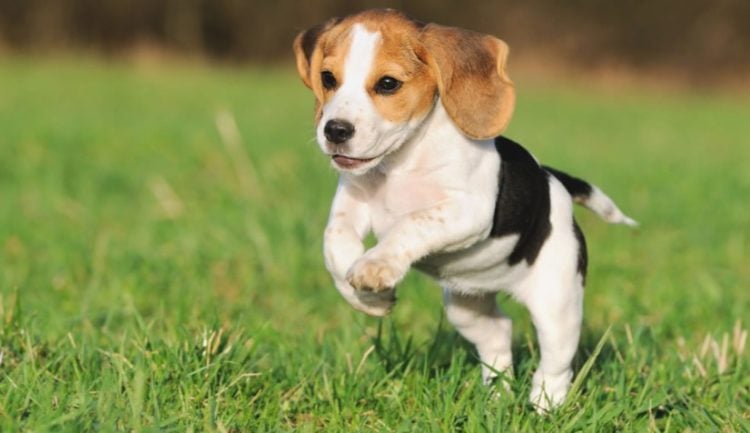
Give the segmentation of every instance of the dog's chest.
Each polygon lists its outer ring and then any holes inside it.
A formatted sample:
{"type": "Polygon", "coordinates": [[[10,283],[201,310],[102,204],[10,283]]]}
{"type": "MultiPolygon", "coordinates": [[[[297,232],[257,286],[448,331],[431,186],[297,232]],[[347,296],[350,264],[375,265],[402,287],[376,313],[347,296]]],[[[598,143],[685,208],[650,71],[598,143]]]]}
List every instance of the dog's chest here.
{"type": "Polygon", "coordinates": [[[418,176],[402,177],[392,176],[377,189],[373,193],[369,205],[373,231],[377,238],[382,238],[396,223],[414,213],[421,211],[427,211],[445,199],[445,193],[443,188],[439,183],[427,176],[418,176]]]}

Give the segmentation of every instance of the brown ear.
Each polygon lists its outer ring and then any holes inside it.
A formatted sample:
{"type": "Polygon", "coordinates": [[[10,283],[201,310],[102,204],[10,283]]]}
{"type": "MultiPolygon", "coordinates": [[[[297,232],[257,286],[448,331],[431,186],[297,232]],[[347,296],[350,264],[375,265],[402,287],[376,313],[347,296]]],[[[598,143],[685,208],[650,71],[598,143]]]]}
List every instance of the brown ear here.
{"type": "Polygon", "coordinates": [[[474,139],[487,139],[496,137],[506,128],[512,115],[515,103],[515,92],[513,84],[506,73],[506,62],[509,48],[502,40],[493,37],[455,28],[429,24],[423,30],[420,38],[426,51],[426,60],[435,73],[442,103],[448,114],[465,135],[474,139]]]}
{"type": "Polygon", "coordinates": [[[311,61],[320,36],[340,21],[340,18],[333,18],[323,23],[315,26],[298,34],[293,43],[293,47],[296,58],[296,63],[299,74],[303,82],[307,87],[312,89],[312,77],[310,76],[311,66],[311,61]]]}

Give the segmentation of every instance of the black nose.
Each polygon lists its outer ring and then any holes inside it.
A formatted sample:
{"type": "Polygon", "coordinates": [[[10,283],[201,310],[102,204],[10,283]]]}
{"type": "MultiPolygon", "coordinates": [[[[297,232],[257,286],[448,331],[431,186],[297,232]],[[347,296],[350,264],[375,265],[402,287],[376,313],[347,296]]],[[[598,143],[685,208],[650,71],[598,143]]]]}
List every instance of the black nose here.
{"type": "Polygon", "coordinates": [[[336,144],[340,144],[350,139],[353,135],[355,130],[354,125],[347,121],[339,119],[331,119],[325,125],[324,130],[324,134],[328,141],[336,144]]]}

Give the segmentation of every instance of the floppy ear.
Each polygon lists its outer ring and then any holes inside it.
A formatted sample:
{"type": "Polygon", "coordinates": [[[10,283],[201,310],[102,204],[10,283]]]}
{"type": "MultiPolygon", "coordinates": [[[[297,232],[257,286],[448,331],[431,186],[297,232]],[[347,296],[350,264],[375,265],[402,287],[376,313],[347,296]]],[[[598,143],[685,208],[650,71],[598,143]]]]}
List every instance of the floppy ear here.
{"type": "Polygon", "coordinates": [[[513,84],[506,73],[506,62],[509,50],[505,42],[493,37],[455,28],[429,24],[422,30],[420,39],[426,51],[426,61],[435,74],[442,103],[448,114],[465,135],[474,139],[487,139],[496,137],[506,128],[512,115],[515,104],[515,92],[513,84]]]}
{"type": "Polygon", "coordinates": [[[309,88],[313,89],[311,73],[311,66],[313,55],[318,44],[320,36],[340,21],[340,18],[332,18],[325,22],[317,25],[309,29],[298,34],[293,43],[293,47],[296,58],[296,63],[299,74],[304,84],[309,88]]]}

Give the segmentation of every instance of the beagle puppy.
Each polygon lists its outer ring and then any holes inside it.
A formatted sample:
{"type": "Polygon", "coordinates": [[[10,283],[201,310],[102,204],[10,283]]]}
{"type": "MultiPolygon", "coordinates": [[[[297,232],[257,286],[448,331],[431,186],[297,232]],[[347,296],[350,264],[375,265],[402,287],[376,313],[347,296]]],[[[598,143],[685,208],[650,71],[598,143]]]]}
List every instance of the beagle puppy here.
{"type": "Polygon", "coordinates": [[[486,384],[501,373],[511,374],[511,320],[500,311],[495,299],[497,292],[505,292],[529,308],[540,344],[541,362],[534,375],[530,401],[541,411],[562,404],[572,379],[571,361],[577,349],[582,319],[582,301],[587,259],[584,237],[573,217],[572,202],[583,204],[609,222],[635,225],[597,186],[540,164],[525,148],[501,135],[510,121],[515,101],[515,89],[505,70],[509,47],[497,38],[451,27],[417,22],[394,10],[371,10],[339,19],[335,18],[299,34],[293,42],[297,68],[303,82],[315,94],[316,141],[340,176],[324,238],[324,261],[340,294],[356,309],[375,316],[385,316],[395,304],[395,288],[412,266],[436,279],[443,288],[446,317],[478,351],[486,384]],[[366,251],[362,239],[372,231],[379,242],[366,251]]]}

